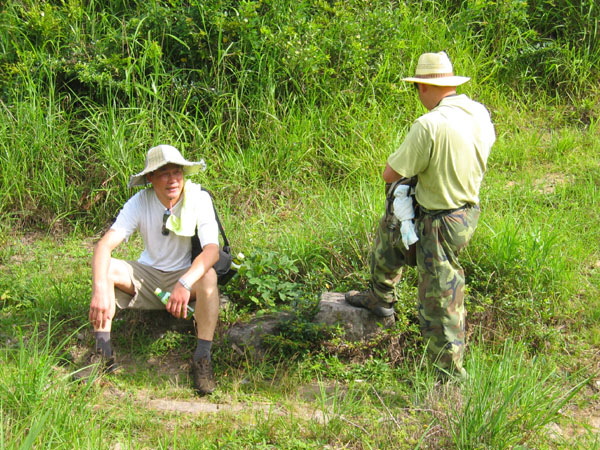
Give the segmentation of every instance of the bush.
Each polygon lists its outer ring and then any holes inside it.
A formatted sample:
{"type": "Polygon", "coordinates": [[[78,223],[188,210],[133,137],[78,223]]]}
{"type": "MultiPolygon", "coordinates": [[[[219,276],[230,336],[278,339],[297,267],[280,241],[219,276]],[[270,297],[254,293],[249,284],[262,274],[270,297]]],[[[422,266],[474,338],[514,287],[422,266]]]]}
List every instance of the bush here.
{"type": "Polygon", "coordinates": [[[243,305],[250,306],[251,309],[268,310],[287,304],[289,305],[293,300],[303,296],[305,287],[297,281],[299,270],[294,261],[285,255],[269,251],[255,250],[245,258],[236,276],[225,288],[226,293],[231,296],[233,301],[243,305]]]}
{"type": "Polygon", "coordinates": [[[600,46],[596,37],[600,12],[595,2],[563,0],[559,1],[547,0],[526,1],[522,0],[499,1],[487,0],[471,0],[467,1],[445,0],[440,2],[451,15],[450,27],[453,34],[466,37],[484,53],[489,63],[484,69],[494,74],[502,81],[519,93],[523,87],[549,92],[553,96],[564,93],[575,96],[589,90],[596,91],[589,78],[590,70],[597,77],[600,58],[600,46]]]}

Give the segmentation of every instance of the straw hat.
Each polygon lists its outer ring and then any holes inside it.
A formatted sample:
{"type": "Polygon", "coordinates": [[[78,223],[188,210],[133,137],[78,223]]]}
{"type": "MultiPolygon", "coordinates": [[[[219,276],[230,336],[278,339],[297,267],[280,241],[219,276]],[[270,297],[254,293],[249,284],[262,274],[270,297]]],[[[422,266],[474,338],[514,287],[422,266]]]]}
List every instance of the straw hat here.
{"type": "Polygon", "coordinates": [[[184,175],[190,175],[206,168],[206,164],[203,159],[197,162],[192,162],[185,160],[179,151],[175,147],[168,145],[160,145],[150,148],[146,156],[145,167],[143,171],[130,177],[128,187],[141,186],[148,184],[146,175],[157,170],[161,167],[170,163],[182,166],[184,175]]]}
{"type": "Polygon", "coordinates": [[[425,53],[420,56],[418,62],[416,69],[416,73],[414,77],[403,78],[402,81],[438,86],[458,86],[470,80],[470,77],[456,76],[453,72],[453,67],[448,56],[445,52],[440,52],[436,53],[425,53]]]}

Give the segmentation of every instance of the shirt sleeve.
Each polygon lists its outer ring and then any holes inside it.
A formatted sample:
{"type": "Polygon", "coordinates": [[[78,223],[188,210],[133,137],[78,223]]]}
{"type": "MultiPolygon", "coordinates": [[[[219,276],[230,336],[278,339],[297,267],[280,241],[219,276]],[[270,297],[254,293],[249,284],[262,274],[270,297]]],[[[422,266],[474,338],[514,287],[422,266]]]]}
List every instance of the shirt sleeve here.
{"type": "Polygon", "coordinates": [[[111,229],[120,232],[126,240],[138,229],[140,216],[140,194],[139,192],[127,201],[119,213],[116,220],[111,227],[111,229]]]}
{"type": "Polygon", "coordinates": [[[425,171],[429,163],[432,146],[432,142],[431,135],[420,121],[414,122],[404,140],[397,150],[389,156],[387,162],[394,171],[403,176],[409,178],[425,171]]]}
{"type": "Polygon", "coordinates": [[[202,247],[203,247],[209,244],[215,244],[219,245],[219,232],[214,210],[212,199],[208,193],[203,191],[200,196],[199,200],[201,203],[201,210],[203,213],[199,215],[197,226],[199,239],[202,247]]]}

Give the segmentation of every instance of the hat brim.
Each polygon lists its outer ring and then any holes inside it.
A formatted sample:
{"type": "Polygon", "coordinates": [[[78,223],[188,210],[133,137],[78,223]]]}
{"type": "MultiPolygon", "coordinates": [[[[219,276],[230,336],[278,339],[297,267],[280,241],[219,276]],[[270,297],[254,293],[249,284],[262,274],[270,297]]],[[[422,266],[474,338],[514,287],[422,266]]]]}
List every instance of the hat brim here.
{"type": "Polygon", "coordinates": [[[458,86],[463,84],[469,81],[471,77],[455,76],[448,76],[450,77],[430,78],[422,78],[414,77],[402,78],[402,81],[429,85],[438,86],[442,86],[446,87],[451,86],[458,86]]]}
{"type": "Polygon", "coordinates": [[[146,175],[158,169],[163,166],[171,163],[183,166],[183,170],[185,177],[196,173],[206,167],[205,163],[204,161],[194,162],[183,161],[171,162],[168,161],[164,164],[151,170],[147,169],[137,174],[131,176],[128,185],[129,188],[137,186],[143,186],[148,184],[148,179],[147,181],[146,175]]]}

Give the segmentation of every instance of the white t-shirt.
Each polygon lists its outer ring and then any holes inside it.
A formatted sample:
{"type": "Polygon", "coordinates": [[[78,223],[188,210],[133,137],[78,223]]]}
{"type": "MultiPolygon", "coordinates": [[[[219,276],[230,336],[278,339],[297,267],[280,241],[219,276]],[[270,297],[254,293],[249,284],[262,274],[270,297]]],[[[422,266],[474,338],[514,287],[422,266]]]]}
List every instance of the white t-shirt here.
{"type": "MultiPolygon", "coordinates": [[[[153,188],[147,188],[135,194],[125,203],[111,229],[123,234],[123,239],[129,239],[133,232],[138,230],[142,236],[145,248],[138,260],[141,263],[166,272],[174,271],[191,267],[191,237],[178,236],[171,230],[167,236],[162,234],[163,216],[166,209],[157,197],[153,188]]],[[[211,244],[219,244],[219,232],[210,195],[206,192],[202,191],[195,200],[199,202],[198,211],[200,211],[198,225],[198,236],[202,247],[211,244]]],[[[183,202],[183,195],[171,211],[175,215],[179,217],[183,202]]]]}

